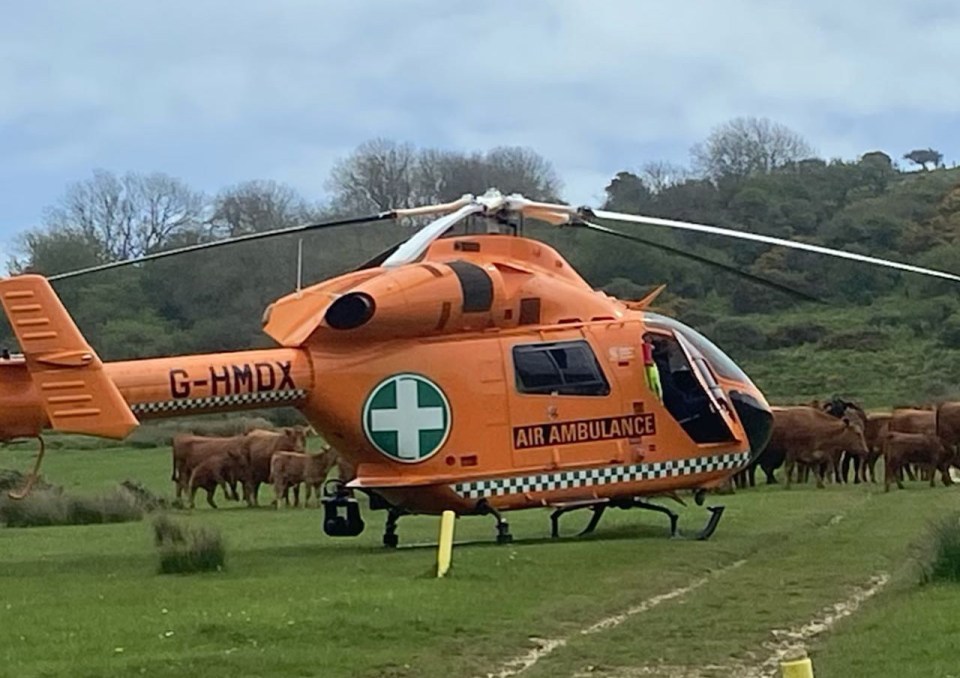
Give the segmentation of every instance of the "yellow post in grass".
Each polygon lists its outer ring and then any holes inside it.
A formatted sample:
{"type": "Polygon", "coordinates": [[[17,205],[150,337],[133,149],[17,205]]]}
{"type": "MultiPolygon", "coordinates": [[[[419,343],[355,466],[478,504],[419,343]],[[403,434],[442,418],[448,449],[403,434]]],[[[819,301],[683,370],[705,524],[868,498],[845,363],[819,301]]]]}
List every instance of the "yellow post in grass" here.
{"type": "Polygon", "coordinates": [[[443,577],[448,571],[451,565],[455,514],[450,510],[445,510],[441,516],[437,563],[437,578],[443,577]]]}
{"type": "Polygon", "coordinates": [[[781,664],[782,678],[814,678],[812,664],[809,658],[806,657],[782,662],[781,664]]]}

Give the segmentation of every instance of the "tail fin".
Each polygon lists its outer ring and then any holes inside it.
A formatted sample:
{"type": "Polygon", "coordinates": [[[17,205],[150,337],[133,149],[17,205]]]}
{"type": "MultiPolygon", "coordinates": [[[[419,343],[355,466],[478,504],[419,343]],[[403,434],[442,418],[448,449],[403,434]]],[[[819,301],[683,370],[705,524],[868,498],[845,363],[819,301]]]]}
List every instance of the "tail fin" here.
{"type": "Polygon", "coordinates": [[[42,405],[53,428],[60,431],[122,439],[140,424],[117,388],[104,371],[102,362],[85,340],[47,280],[40,275],[23,275],[0,280],[0,299],[25,358],[28,372],[38,391],[42,405]]]}

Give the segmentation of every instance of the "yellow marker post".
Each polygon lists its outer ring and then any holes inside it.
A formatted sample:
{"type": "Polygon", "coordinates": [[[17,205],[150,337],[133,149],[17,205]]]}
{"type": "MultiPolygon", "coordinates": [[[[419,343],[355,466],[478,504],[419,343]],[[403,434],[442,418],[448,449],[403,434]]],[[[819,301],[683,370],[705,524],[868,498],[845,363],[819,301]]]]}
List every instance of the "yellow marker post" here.
{"type": "Polygon", "coordinates": [[[437,577],[441,578],[449,571],[451,564],[455,514],[450,510],[445,510],[441,516],[437,563],[437,577]]]}
{"type": "Polygon", "coordinates": [[[781,663],[782,678],[814,678],[811,660],[805,656],[804,658],[787,661],[781,663]]]}

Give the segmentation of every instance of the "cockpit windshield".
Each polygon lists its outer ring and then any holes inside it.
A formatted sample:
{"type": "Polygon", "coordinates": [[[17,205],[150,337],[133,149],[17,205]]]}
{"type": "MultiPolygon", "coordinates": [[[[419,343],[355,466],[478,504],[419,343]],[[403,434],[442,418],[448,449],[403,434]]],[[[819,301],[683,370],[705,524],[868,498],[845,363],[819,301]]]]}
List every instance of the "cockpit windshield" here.
{"type": "Polygon", "coordinates": [[[732,380],[752,385],[754,384],[738,365],[718,347],[703,335],[690,327],[672,318],[654,312],[644,311],[644,319],[654,326],[658,325],[680,333],[696,347],[709,362],[711,366],[719,376],[732,380]]]}

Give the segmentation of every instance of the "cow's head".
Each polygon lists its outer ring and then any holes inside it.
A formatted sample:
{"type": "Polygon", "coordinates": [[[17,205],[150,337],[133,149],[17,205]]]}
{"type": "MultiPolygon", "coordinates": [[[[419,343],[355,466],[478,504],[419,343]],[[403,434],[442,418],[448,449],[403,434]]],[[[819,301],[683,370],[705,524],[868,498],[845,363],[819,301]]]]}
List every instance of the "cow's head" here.
{"type": "Polygon", "coordinates": [[[286,427],[280,430],[281,439],[277,448],[302,453],[306,451],[306,427],[295,426],[293,427],[286,427]]]}
{"type": "Polygon", "coordinates": [[[854,417],[844,416],[841,420],[843,428],[840,434],[842,439],[843,448],[850,453],[858,455],[866,455],[868,451],[864,435],[864,427],[862,422],[858,418],[854,417]]]}

